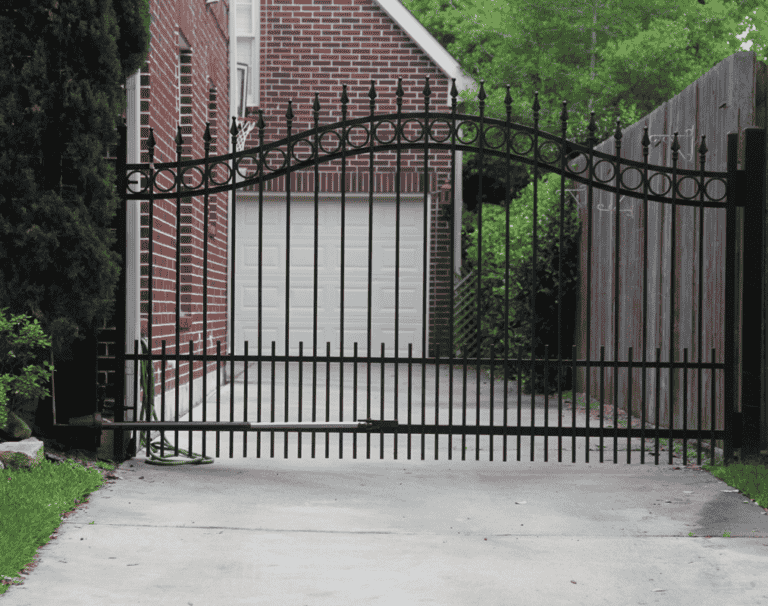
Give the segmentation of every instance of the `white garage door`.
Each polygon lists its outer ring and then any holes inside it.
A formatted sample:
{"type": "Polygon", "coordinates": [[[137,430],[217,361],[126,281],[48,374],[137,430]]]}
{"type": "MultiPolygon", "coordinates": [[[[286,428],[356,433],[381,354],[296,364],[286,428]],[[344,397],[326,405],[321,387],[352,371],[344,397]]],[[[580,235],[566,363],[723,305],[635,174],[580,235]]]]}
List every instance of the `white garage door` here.
{"type": "MultiPolygon", "coordinates": [[[[314,194],[292,194],[290,216],[289,355],[298,355],[301,340],[305,355],[311,355],[313,344],[314,264],[314,194]]],[[[396,205],[394,195],[380,195],[374,198],[371,315],[371,356],[379,356],[383,341],[387,358],[394,354],[395,326],[396,205]]],[[[286,194],[264,194],[263,217],[262,355],[271,355],[271,341],[276,341],[276,355],[285,355],[286,249],[286,194]]],[[[409,343],[413,344],[413,357],[421,356],[423,287],[423,196],[401,196],[400,211],[399,331],[399,355],[407,356],[409,343]]],[[[358,355],[367,356],[368,267],[368,196],[346,196],[345,218],[344,356],[353,356],[353,342],[358,341],[358,355]]],[[[325,355],[327,342],[331,342],[331,355],[338,356],[340,351],[341,261],[341,205],[339,195],[321,194],[319,199],[318,232],[317,346],[319,355],[325,355]]],[[[249,353],[257,353],[258,341],[259,209],[258,196],[239,193],[237,201],[236,219],[235,300],[236,354],[244,353],[244,340],[249,341],[249,353]]]]}

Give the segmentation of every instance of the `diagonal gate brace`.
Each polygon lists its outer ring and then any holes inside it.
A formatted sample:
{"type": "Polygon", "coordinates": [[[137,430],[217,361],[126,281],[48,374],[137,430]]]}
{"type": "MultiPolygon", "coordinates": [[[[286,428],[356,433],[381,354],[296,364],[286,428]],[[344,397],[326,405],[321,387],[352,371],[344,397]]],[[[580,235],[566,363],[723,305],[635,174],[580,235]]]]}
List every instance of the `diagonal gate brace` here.
{"type": "Polygon", "coordinates": [[[60,424],[59,427],[85,427],[101,430],[129,430],[150,431],[169,430],[192,431],[263,431],[286,430],[290,431],[307,430],[317,430],[324,431],[338,429],[357,429],[371,431],[391,430],[398,427],[398,420],[390,420],[365,419],[352,422],[260,422],[252,423],[248,422],[162,421],[115,422],[102,419],[100,412],[92,415],[71,418],[68,424],[60,424]]]}

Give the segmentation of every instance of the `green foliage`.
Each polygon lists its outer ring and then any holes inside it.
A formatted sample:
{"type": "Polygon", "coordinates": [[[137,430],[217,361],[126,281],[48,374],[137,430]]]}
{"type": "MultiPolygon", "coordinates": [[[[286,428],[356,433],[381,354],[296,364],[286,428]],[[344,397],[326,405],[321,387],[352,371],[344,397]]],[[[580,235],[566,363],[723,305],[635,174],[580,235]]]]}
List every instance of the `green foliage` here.
{"type": "MultiPolygon", "coordinates": [[[[0,305],[36,318],[51,338],[56,363],[72,359],[71,344],[89,334],[95,334],[112,314],[119,271],[119,254],[113,250],[116,238],[110,229],[118,207],[114,169],[105,158],[109,146],[116,142],[116,128],[124,102],[124,64],[134,69],[138,55],[123,61],[118,40],[123,38],[123,48],[141,46],[143,37],[129,41],[135,28],[120,32],[112,0],[31,0],[16,10],[0,11],[0,115],[0,305]]],[[[141,15],[128,18],[122,10],[122,24],[146,21],[141,15]]],[[[147,3],[123,1],[120,7],[143,6],[147,3]]]]}
{"type": "Polygon", "coordinates": [[[50,393],[43,384],[49,381],[54,367],[46,359],[50,354],[51,341],[43,332],[38,322],[23,315],[18,315],[7,318],[5,314],[6,309],[1,309],[0,314],[0,428],[5,428],[8,419],[7,412],[15,408],[14,402],[18,403],[21,398],[50,397],[50,393]]]}
{"type": "MultiPolygon", "coordinates": [[[[506,336],[510,359],[517,357],[518,347],[530,358],[532,328],[535,324],[535,356],[544,358],[544,346],[549,345],[549,356],[557,357],[558,268],[562,258],[561,282],[562,287],[561,344],[564,358],[568,358],[573,335],[578,278],[578,240],[579,226],[578,213],[572,199],[565,198],[563,208],[563,245],[560,253],[561,181],[559,176],[549,175],[537,183],[536,228],[537,238],[535,323],[530,310],[531,282],[533,267],[534,185],[530,184],[518,199],[512,200],[509,210],[509,295],[506,289],[506,255],[505,244],[507,240],[506,209],[490,204],[482,205],[482,234],[477,228],[477,220],[472,213],[464,213],[463,236],[466,246],[465,268],[467,272],[478,269],[478,235],[481,239],[480,258],[480,357],[490,357],[492,349],[496,359],[503,359],[505,348],[505,298],[509,296],[509,310],[506,336]]],[[[476,305],[478,289],[473,279],[467,291],[476,305]]],[[[536,385],[537,391],[542,391],[544,384],[543,371],[538,371],[536,385]]],[[[523,390],[529,394],[531,385],[528,373],[524,373],[523,390]]],[[[549,377],[549,389],[557,388],[553,368],[549,377]]],[[[458,349],[473,344],[457,343],[458,349]]],[[[473,326],[477,316],[473,305],[473,326]]],[[[476,335],[476,329],[471,329],[470,335],[476,335]]]]}
{"type": "Polygon", "coordinates": [[[114,0],[114,8],[116,13],[119,36],[117,42],[124,79],[133,74],[145,64],[149,50],[150,34],[150,17],[149,0],[114,0]]]}
{"type": "MultiPolygon", "coordinates": [[[[506,84],[511,85],[511,121],[533,127],[534,90],[539,92],[539,129],[560,135],[562,102],[565,98],[569,115],[566,138],[586,145],[591,110],[595,111],[597,143],[613,136],[618,115],[624,128],[631,125],[685,88],[723,59],[740,49],[741,20],[758,26],[746,39],[755,41],[755,49],[763,55],[768,36],[759,25],[766,15],[762,0],[708,0],[705,6],[694,0],[633,0],[595,5],[584,0],[553,0],[549,2],[532,2],[528,0],[402,0],[404,4],[475,80],[485,79],[485,116],[506,121],[506,84]]],[[[478,90],[461,91],[459,101],[465,103],[465,113],[477,115],[479,111],[478,90]]],[[[507,170],[504,161],[491,159],[483,174],[494,174],[502,182],[507,170]]],[[[476,154],[464,153],[464,163],[474,175],[478,170],[476,154]]]]}
{"type": "MultiPolygon", "coordinates": [[[[485,97],[482,108],[485,117],[507,121],[506,84],[510,85],[510,121],[561,136],[563,100],[567,100],[568,119],[564,138],[585,146],[590,144],[590,110],[595,111],[595,144],[612,137],[616,129],[616,118],[620,116],[622,128],[632,125],[710,70],[713,66],[741,48],[739,36],[749,24],[759,24],[748,36],[758,53],[766,51],[766,29],[758,26],[766,17],[763,0],[681,0],[634,0],[597,4],[583,0],[553,0],[545,3],[526,0],[402,0],[403,4],[459,62],[465,73],[484,83],[485,97]],[[537,116],[533,117],[534,92],[541,106],[537,116]]],[[[483,262],[481,296],[485,338],[498,341],[503,334],[504,308],[502,264],[504,222],[498,215],[505,212],[485,205],[483,209],[483,262]]],[[[482,167],[477,153],[463,152],[464,176],[482,175],[506,186],[506,176],[510,173],[510,192],[513,199],[534,178],[532,165],[484,154],[482,167]]],[[[515,297],[526,299],[525,276],[534,270],[529,248],[518,246],[513,256],[516,269],[509,276],[515,297]]],[[[478,115],[481,108],[477,89],[461,91],[459,113],[478,115]]],[[[536,307],[540,319],[553,309],[553,293],[537,294],[536,307]]],[[[527,333],[522,307],[510,311],[509,323],[527,333]]],[[[537,252],[550,263],[560,255],[548,239],[537,252]]],[[[537,283],[551,285],[551,264],[536,267],[537,283]]],[[[504,150],[500,133],[492,130],[487,135],[491,146],[504,150]]],[[[532,142],[519,134],[514,143],[524,155],[532,142]]],[[[537,334],[547,334],[548,325],[537,320],[537,334]]],[[[468,246],[472,215],[467,213],[469,225],[463,236],[468,246]]],[[[564,241],[564,271],[570,261],[564,241]]],[[[476,257],[476,249],[467,255],[470,265],[476,257]]],[[[542,236],[548,229],[546,221],[539,225],[542,236]]],[[[572,150],[566,150],[566,162],[573,159],[572,150]]],[[[540,150],[553,156],[551,145],[540,150]]],[[[515,219],[512,226],[523,225],[515,219]]]]}

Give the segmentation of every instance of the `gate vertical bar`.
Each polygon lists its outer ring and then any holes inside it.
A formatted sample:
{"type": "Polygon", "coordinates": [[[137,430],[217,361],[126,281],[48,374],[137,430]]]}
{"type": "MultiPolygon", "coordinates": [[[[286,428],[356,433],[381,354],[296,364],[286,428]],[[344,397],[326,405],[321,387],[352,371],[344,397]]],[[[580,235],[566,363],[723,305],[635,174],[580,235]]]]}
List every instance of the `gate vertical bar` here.
{"type": "MultiPolygon", "coordinates": [[[[230,369],[230,406],[232,411],[234,404],[234,397],[235,377],[234,364],[235,344],[235,302],[236,252],[236,218],[237,180],[240,159],[237,155],[237,136],[240,130],[235,117],[233,116],[230,130],[232,155],[232,171],[231,176],[234,187],[232,191],[231,201],[232,207],[231,211],[232,225],[229,231],[232,237],[231,252],[232,257],[231,262],[230,291],[230,325],[229,329],[230,341],[229,353],[230,369]]],[[[261,225],[260,223],[259,240],[259,269],[261,272],[261,225]]],[[[263,121],[260,114],[259,126],[260,130],[260,140],[263,132],[263,121]]],[[[261,299],[259,305],[259,330],[261,333],[261,299]]],[[[259,280],[259,297],[261,294],[261,274],[259,280]]],[[[177,354],[178,352],[178,333],[177,335],[177,354]]],[[[249,363],[244,360],[244,367],[249,363]]],[[[261,202],[261,189],[260,191],[260,204],[261,202]]],[[[247,434],[243,434],[245,440],[247,434]]]]}
{"type": "MultiPolygon", "coordinates": [[[[644,128],[644,134],[642,140],[643,166],[643,200],[644,204],[643,269],[643,331],[642,360],[642,384],[641,407],[641,464],[645,464],[645,432],[647,408],[646,404],[647,372],[647,330],[648,260],[647,246],[648,242],[648,190],[649,186],[648,167],[648,159],[650,141],[647,124],[644,128]]],[[[714,381],[714,369],[713,371],[713,383],[714,381]]]]}
{"type": "MultiPolygon", "coordinates": [[[[506,126],[505,133],[507,162],[506,167],[505,196],[506,218],[505,263],[505,281],[504,346],[504,415],[503,424],[504,428],[503,441],[503,461],[506,462],[507,458],[508,399],[509,363],[509,259],[510,223],[510,195],[511,187],[510,178],[511,124],[511,104],[510,85],[506,84],[507,92],[505,97],[506,115],[506,126]]],[[[453,299],[451,299],[451,308],[453,311],[453,299]]],[[[451,369],[454,364],[451,360],[451,369]]]]}
{"type": "MultiPolygon", "coordinates": [[[[398,80],[398,86],[396,92],[397,114],[397,130],[395,136],[397,140],[395,177],[396,211],[396,237],[395,260],[395,333],[394,338],[395,358],[399,360],[400,356],[399,343],[399,298],[400,282],[399,278],[400,258],[400,222],[401,200],[400,166],[401,160],[401,128],[402,98],[404,94],[402,87],[402,76],[398,80]]],[[[394,400],[395,420],[398,420],[399,362],[395,362],[394,379],[394,400]]],[[[398,439],[398,432],[394,432],[394,459],[397,459],[398,439]]]]}
{"type": "Polygon", "coordinates": [[[476,348],[475,352],[476,362],[476,428],[475,432],[476,460],[479,460],[480,391],[481,383],[480,379],[481,371],[481,354],[483,342],[482,336],[481,318],[482,314],[481,301],[482,255],[482,197],[484,150],[483,128],[484,124],[484,111],[486,94],[484,90],[484,80],[480,80],[480,90],[478,95],[479,103],[479,124],[478,128],[479,166],[478,192],[476,201],[477,215],[477,248],[478,252],[477,287],[476,293],[477,303],[476,338],[476,348]]]}
{"type": "MultiPolygon", "coordinates": [[[[148,142],[148,151],[150,168],[148,198],[149,221],[148,240],[148,321],[147,325],[148,345],[148,352],[151,357],[152,349],[152,321],[153,317],[152,312],[153,290],[153,257],[154,251],[153,247],[154,235],[154,189],[156,177],[154,167],[155,140],[153,133],[153,128],[150,128],[150,134],[148,142]]],[[[150,375],[151,380],[154,374],[153,360],[148,360],[150,375]]],[[[147,455],[149,458],[150,452],[150,440],[151,436],[148,431],[146,436],[147,440],[147,455]]],[[[144,394],[144,398],[148,398],[148,394],[144,394]]],[[[178,378],[176,383],[178,386],[178,378]]],[[[149,412],[147,412],[150,419],[149,412]]]]}
{"type": "Polygon", "coordinates": [[[533,136],[533,149],[534,153],[533,164],[533,223],[532,246],[532,271],[530,279],[531,292],[530,297],[531,339],[531,368],[530,372],[531,398],[531,430],[530,451],[531,461],[534,461],[535,432],[532,430],[535,425],[535,402],[536,388],[535,379],[536,375],[535,362],[535,351],[536,317],[535,301],[537,282],[537,249],[538,245],[537,230],[538,165],[539,159],[538,141],[539,123],[539,112],[538,91],[535,91],[535,98],[533,108],[534,131],[533,136]]]}
{"type": "Polygon", "coordinates": [[[597,128],[595,122],[595,112],[591,111],[590,121],[587,127],[589,131],[588,142],[590,150],[588,158],[589,180],[587,201],[588,213],[587,260],[587,298],[586,355],[585,378],[586,382],[585,405],[586,403],[585,462],[589,464],[590,414],[591,388],[591,371],[590,367],[591,357],[591,314],[592,284],[591,280],[592,268],[591,258],[592,260],[593,198],[594,168],[594,148],[597,142],[594,134],[597,128]]]}
{"type": "MultiPolygon", "coordinates": [[[[263,120],[263,110],[260,109],[258,126],[259,132],[259,162],[258,166],[259,184],[259,266],[258,309],[257,314],[258,318],[257,377],[257,422],[261,422],[262,402],[262,373],[263,331],[262,327],[263,287],[263,210],[264,168],[266,161],[264,150],[264,134],[265,124],[263,120]]],[[[261,432],[257,432],[257,458],[260,457],[261,432]]],[[[248,361],[244,360],[244,366],[247,370],[248,361]]],[[[230,352],[234,354],[234,347],[230,352]]],[[[234,320],[233,322],[233,335],[234,333],[234,320]]],[[[247,438],[246,432],[243,439],[247,438]]],[[[233,221],[234,219],[234,207],[233,209],[233,221]]],[[[235,199],[233,194],[233,205],[235,199]]],[[[246,347],[245,354],[248,351],[246,347]]]]}
{"type": "MultiPolygon", "coordinates": [[[[116,298],[113,317],[115,324],[117,345],[115,354],[116,362],[114,401],[114,417],[116,422],[123,422],[125,406],[126,349],[127,345],[126,340],[127,332],[126,328],[127,302],[127,215],[128,211],[127,190],[127,127],[124,119],[118,125],[118,147],[116,155],[116,183],[120,198],[120,205],[116,224],[117,248],[120,254],[120,269],[121,273],[115,294],[116,298]]],[[[123,431],[116,431],[113,438],[113,460],[123,462],[126,457],[123,431]]],[[[141,180],[139,175],[139,186],[141,180]]]]}
{"type": "MultiPolygon", "coordinates": [[[[702,329],[703,315],[703,242],[704,238],[703,225],[703,215],[705,192],[705,179],[704,175],[707,149],[705,142],[705,135],[702,135],[702,140],[699,149],[701,174],[699,191],[700,195],[699,218],[699,263],[698,270],[699,274],[698,293],[697,349],[698,360],[697,381],[697,465],[701,466],[702,396],[702,379],[703,371],[701,367],[703,352],[702,329]]],[[[712,368],[711,381],[714,385],[715,372],[712,368]]]]}
{"type": "MultiPolygon", "coordinates": [[[[728,147],[727,166],[728,172],[726,218],[726,253],[725,276],[725,335],[724,420],[725,439],[723,447],[725,464],[731,463],[734,454],[733,433],[734,407],[736,403],[737,378],[736,373],[735,330],[737,297],[735,278],[738,259],[735,240],[736,230],[736,199],[740,191],[737,173],[738,159],[739,133],[728,133],[728,147]]],[[[711,450],[714,454],[714,440],[711,450]]]]}
{"type": "MultiPolygon", "coordinates": [[[[562,369],[562,273],[564,215],[565,195],[565,172],[567,141],[567,103],[564,99],[561,115],[561,132],[562,144],[560,158],[561,177],[560,200],[560,219],[558,277],[558,375],[558,462],[562,463],[562,387],[560,379],[563,374],[562,369]]],[[[574,411],[576,406],[576,394],[572,392],[574,411]]],[[[571,389],[575,391],[575,384],[571,389]]],[[[510,220],[507,216],[507,225],[510,220]]]]}
{"type": "Polygon", "coordinates": [[[669,416],[668,461],[669,465],[673,465],[674,445],[672,434],[674,423],[674,410],[676,375],[672,366],[675,360],[674,349],[675,335],[674,331],[676,314],[674,304],[675,300],[676,248],[677,200],[678,179],[677,174],[680,145],[678,139],[678,132],[676,130],[671,147],[672,151],[673,169],[672,177],[671,236],[670,277],[670,299],[669,332],[670,336],[669,349],[669,416]]]}
{"type": "MultiPolygon", "coordinates": [[[[315,350],[316,348],[317,314],[317,279],[319,200],[320,179],[319,172],[319,155],[321,143],[321,138],[319,134],[319,115],[320,109],[319,94],[315,92],[315,100],[313,106],[315,147],[314,152],[314,257],[314,318],[315,350]]],[[[340,356],[343,356],[344,326],[344,291],[345,235],[344,231],[345,219],[344,190],[342,186],[341,233],[341,255],[340,312],[341,316],[340,327],[340,356]]],[[[302,421],[303,360],[299,364],[299,422],[302,421]]],[[[343,408],[343,361],[340,366],[340,387],[339,392],[340,408],[343,408]]],[[[298,455],[301,459],[303,432],[298,431],[298,455]]],[[[303,357],[303,340],[300,344],[300,357],[303,357]]],[[[314,431],[311,438],[314,443],[314,431]]],[[[313,350],[313,357],[317,354],[313,350]]],[[[340,458],[342,453],[340,444],[340,458]]]]}
{"type": "MultiPolygon", "coordinates": [[[[203,387],[202,391],[203,403],[203,421],[207,421],[207,395],[208,345],[208,308],[207,304],[208,296],[207,282],[208,270],[208,248],[209,226],[209,186],[210,170],[209,161],[211,136],[210,129],[210,122],[207,122],[205,131],[203,136],[205,168],[203,177],[204,185],[204,223],[203,246],[203,333],[202,337],[203,343],[203,387]]],[[[206,457],[206,434],[204,431],[203,435],[202,456],[206,457]]],[[[217,443],[217,457],[219,456],[218,445],[220,433],[216,431],[217,443]]],[[[232,447],[232,437],[230,437],[230,458],[233,458],[232,447]]]]}
{"type": "MultiPolygon", "coordinates": [[[[340,185],[342,214],[342,239],[341,244],[342,252],[345,246],[344,233],[344,222],[346,198],[346,142],[348,134],[346,125],[348,97],[346,91],[347,85],[343,83],[341,96],[342,112],[342,131],[340,139],[341,154],[341,181],[340,185]]],[[[316,367],[317,345],[317,276],[318,240],[318,197],[315,196],[315,230],[314,239],[315,245],[314,252],[315,256],[314,281],[314,329],[313,352],[313,388],[312,399],[313,407],[312,422],[316,420],[315,414],[316,406],[316,367]]],[[[354,414],[357,419],[356,407],[357,403],[357,360],[354,361],[354,414]]],[[[356,432],[353,436],[353,458],[356,458],[357,450],[357,436],[356,432]]],[[[344,267],[342,262],[342,286],[341,312],[343,315],[343,279],[344,267]]],[[[315,447],[315,432],[312,432],[312,456],[314,459],[315,447]]],[[[370,452],[370,433],[367,433],[367,443],[368,455],[370,452]]],[[[355,342],[355,349],[354,356],[357,357],[357,342],[355,342]]],[[[370,395],[368,412],[370,417],[370,395]]],[[[343,342],[343,323],[341,338],[343,342]]],[[[339,390],[343,390],[342,383],[339,390]]]]}
{"type": "MultiPolygon", "coordinates": [[[[372,296],[372,225],[373,221],[372,208],[372,184],[368,183],[370,192],[369,196],[368,235],[368,276],[367,319],[367,359],[366,363],[367,375],[367,418],[371,418],[371,380],[372,334],[372,318],[371,314],[372,296]]],[[[373,112],[375,93],[372,80],[371,88],[369,92],[371,115],[371,125],[373,125],[373,112]]],[[[370,458],[370,432],[367,432],[367,458],[370,458]]],[[[373,146],[372,128],[371,127],[369,146],[373,146]]],[[[373,151],[371,148],[370,153],[370,164],[373,165],[373,151]]]]}
{"type": "MultiPolygon", "coordinates": [[[[373,232],[373,203],[374,177],[373,172],[374,160],[375,127],[374,114],[376,94],[373,78],[368,94],[370,111],[369,152],[369,173],[368,186],[369,192],[368,213],[368,298],[367,302],[368,314],[367,318],[368,340],[368,356],[371,357],[372,319],[372,272],[373,232]]],[[[379,435],[380,447],[380,458],[383,459],[384,439],[383,430],[379,435]]],[[[367,365],[368,373],[368,385],[369,403],[370,397],[371,365],[370,358],[367,365]]],[[[383,381],[384,368],[382,360],[381,372],[383,381]]],[[[382,415],[383,413],[383,388],[382,390],[382,415]]],[[[382,347],[382,359],[385,352],[382,347]]]]}
{"type": "MultiPolygon", "coordinates": [[[[619,379],[619,368],[617,364],[619,357],[619,334],[620,300],[619,289],[620,279],[619,275],[620,267],[620,253],[621,249],[620,238],[620,188],[622,183],[621,174],[621,143],[622,135],[620,118],[617,118],[614,136],[616,143],[615,165],[614,174],[616,178],[616,190],[614,203],[615,223],[615,251],[614,258],[615,262],[614,277],[614,331],[613,335],[614,345],[614,374],[613,406],[614,418],[613,422],[614,428],[613,450],[614,464],[618,463],[617,447],[618,435],[619,379]]],[[[631,413],[628,417],[629,428],[631,428],[631,413]]]]}
{"type": "MultiPolygon", "coordinates": [[[[293,116],[292,107],[292,100],[289,100],[286,114],[287,128],[287,149],[285,165],[287,170],[286,177],[286,241],[285,245],[286,255],[286,279],[285,302],[285,355],[284,378],[284,421],[288,422],[289,394],[289,370],[290,364],[287,358],[290,356],[289,333],[290,303],[290,217],[291,195],[291,178],[293,174],[290,169],[293,147],[290,142],[293,116]]],[[[286,430],[283,434],[284,446],[284,458],[288,457],[288,442],[289,434],[286,430]]],[[[274,432],[271,439],[274,440],[274,432]]]]}
{"type": "MultiPolygon", "coordinates": [[[[180,354],[180,314],[181,310],[180,301],[180,289],[181,261],[180,257],[181,247],[181,200],[182,180],[180,175],[183,138],[180,125],[177,125],[177,134],[175,139],[177,163],[176,170],[176,260],[176,307],[175,311],[176,327],[176,351],[180,354]]],[[[150,290],[149,299],[149,324],[148,328],[149,340],[149,352],[152,353],[152,306],[153,301],[151,288],[150,290]]],[[[179,422],[179,374],[177,365],[177,378],[175,386],[176,415],[175,420],[179,422]]],[[[191,359],[188,370],[189,376],[189,386],[192,387],[193,369],[191,359]]],[[[189,431],[189,452],[192,453],[192,432],[189,431]]],[[[178,456],[178,432],[176,432],[176,456],[178,456]]],[[[152,255],[150,251],[150,264],[152,261],[152,255]]],[[[192,411],[190,403],[190,420],[192,411]]],[[[150,277],[153,272],[150,268],[150,277]]],[[[149,242],[153,240],[152,235],[149,242]]]]}
{"type": "MultiPolygon", "coordinates": [[[[422,422],[421,445],[421,459],[425,460],[425,434],[423,428],[425,421],[425,397],[426,377],[427,337],[427,303],[429,296],[427,280],[428,266],[428,226],[429,176],[428,168],[429,164],[429,99],[431,92],[429,85],[429,76],[425,76],[426,82],[423,90],[425,114],[422,132],[424,139],[424,169],[422,177],[423,189],[423,259],[422,282],[422,340],[421,363],[422,372],[421,383],[422,422]]],[[[438,434],[435,434],[435,442],[438,438],[438,434]]]]}
{"type": "MultiPolygon", "coordinates": [[[[761,418],[761,408],[765,406],[762,377],[765,366],[764,316],[765,304],[764,226],[765,222],[765,182],[766,168],[765,129],[750,127],[744,129],[745,142],[743,195],[745,200],[744,231],[743,275],[751,278],[744,281],[744,292],[742,296],[742,326],[759,327],[760,355],[756,355],[757,347],[745,356],[747,349],[743,335],[741,344],[742,376],[741,404],[742,408],[742,460],[759,455],[762,429],[761,418]]],[[[742,327],[741,335],[745,334],[742,327]]]]}

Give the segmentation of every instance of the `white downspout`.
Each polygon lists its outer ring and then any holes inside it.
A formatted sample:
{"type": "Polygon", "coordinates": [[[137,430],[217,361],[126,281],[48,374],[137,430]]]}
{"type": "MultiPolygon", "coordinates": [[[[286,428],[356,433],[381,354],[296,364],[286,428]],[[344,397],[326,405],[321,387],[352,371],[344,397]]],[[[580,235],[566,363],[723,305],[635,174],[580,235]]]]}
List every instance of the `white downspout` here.
{"type": "MultiPolygon", "coordinates": [[[[232,153],[231,136],[230,132],[232,116],[237,116],[237,93],[236,89],[237,77],[236,71],[237,61],[237,44],[235,11],[233,7],[235,0],[229,0],[228,6],[229,58],[229,84],[228,88],[229,102],[229,110],[223,135],[225,135],[228,142],[228,153],[232,153]]],[[[227,209],[227,275],[226,302],[227,333],[228,337],[226,351],[231,354],[229,346],[235,336],[229,334],[231,321],[230,311],[231,307],[231,300],[232,250],[232,239],[233,229],[232,220],[233,192],[229,190],[227,209]]],[[[234,175],[233,164],[230,162],[230,174],[234,175]]],[[[225,377],[230,365],[225,365],[225,377]]]]}
{"type": "MultiPolygon", "coordinates": [[[[140,324],[140,201],[128,201],[126,221],[126,337],[125,345],[127,352],[132,354],[134,350],[134,340],[141,340],[140,324]]],[[[127,143],[127,164],[140,163],[140,70],[128,78],[126,84],[127,103],[126,108],[127,143]]],[[[126,360],[125,375],[125,400],[127,406],[132,406],[134,399],[134,363],[126,360]]],[[[125,421],[133,421],[132,415],[126,415],[125,421]]]]}

